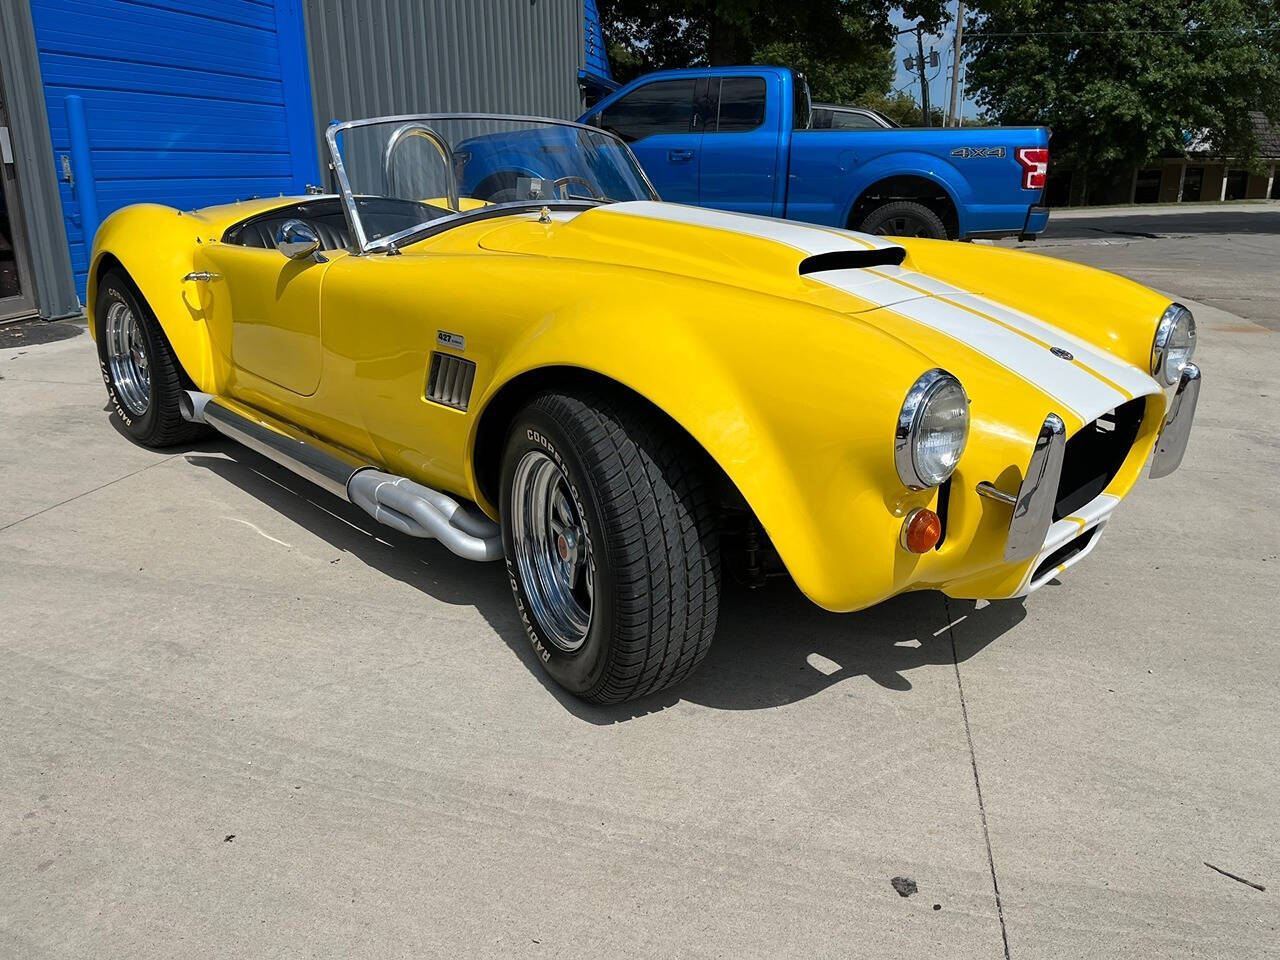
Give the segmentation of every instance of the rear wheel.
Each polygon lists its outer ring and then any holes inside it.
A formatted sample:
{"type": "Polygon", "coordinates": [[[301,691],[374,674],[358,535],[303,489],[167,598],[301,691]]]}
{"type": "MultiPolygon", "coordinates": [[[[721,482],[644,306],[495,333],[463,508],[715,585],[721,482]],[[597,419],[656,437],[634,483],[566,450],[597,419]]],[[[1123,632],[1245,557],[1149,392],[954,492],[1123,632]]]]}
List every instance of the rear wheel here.
{"type": "Polygon", "coordinates": [[[687,678],[707,653],[716,626],[720,578],[718,541],[695,450],[650,411],[627,399],[603,393],[578,396],[547,392],[537,397],[515,417],[504,449],[500,502],[507,567],[516,603],[536,653],[553,679],[570,692],[597,703],[620,702],[658,691],[687,678]]]}
{"type": "Polygon", "coordinates": [[[859,229],[863,232],[877,235],[947,239],[947,231],[940,217],[928,207],[912,201],[892,201],[872,210],[863,220],[859,229]]]}
{"type": "Polygon", "coordinates": [[[179,398],[184,385],[181,370],[161,327],[149,308],[120,271],[110,269],[99,282],[95,312],[96,336],[101,371],[110,401],[121,424],[131,437],[147,446],[160,447],[188,441],[201,433],[199,426],[185,421],[180,414],[179,398]]]}

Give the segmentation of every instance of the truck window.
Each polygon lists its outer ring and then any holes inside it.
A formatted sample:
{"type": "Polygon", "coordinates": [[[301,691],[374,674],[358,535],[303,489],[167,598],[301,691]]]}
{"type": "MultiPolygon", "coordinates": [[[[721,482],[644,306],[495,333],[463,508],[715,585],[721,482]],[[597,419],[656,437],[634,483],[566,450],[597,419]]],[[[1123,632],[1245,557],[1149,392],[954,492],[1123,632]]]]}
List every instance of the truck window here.
{"type": "Polygon", "coordinates": [[[719,80],[719,97],[716,125],[708,125],[708,132],[743,132],[756,129],[764,123],[766,103],[766,84],[762,77],[726,77],[719,80]]]}
{"type": "Polygon", "coordinates": [[[597,114],[599,126],[617,135],[627,143],[657,134],[690,132],[695,79],[680,79],[655,82],[643,85],[597,114]]]}
{"type": "Polygon", "coordinates": [[[883,129],[883,125],[873,117],[865,113],[849,111],[832,111],[829,125],[831,129],[883,129]]]}
{"type": "Polygon", "coordinates": [[[806,79],[803,74],[799,74],[792,71],[793,87],[793,129],[800,130],[809,129],[811,124],[811,98],[806,79]]]}

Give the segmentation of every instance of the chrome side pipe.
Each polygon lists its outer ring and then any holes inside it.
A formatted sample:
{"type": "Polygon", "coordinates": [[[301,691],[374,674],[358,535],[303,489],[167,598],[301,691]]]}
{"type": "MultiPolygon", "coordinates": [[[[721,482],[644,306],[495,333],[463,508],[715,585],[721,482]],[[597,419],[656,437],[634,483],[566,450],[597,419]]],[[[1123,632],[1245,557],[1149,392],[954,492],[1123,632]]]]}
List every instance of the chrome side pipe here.
{"type": "Polygon", "coordinates": [[[436,539],[454,553],[468,560],[489,561],[501,559],[503,552],[499,528],[485,516],[469,510],[447,495],[402,477],[371,469],[363,469],[352,475],[347,486],[350,501],[363,509],[379,522],[412,536],[436,539]]]}
{"type": "Polygon", "coordinates": [[[220,402],[216,397],[198,391],[184,391],[180,398],[181,413],[188,421],[207,424],[217,431],[363,509],[377,521],[411,536],[435,539],[452,552],[465,559],[481,561],[497,560],[503,556],[500,528],[480,512],[444,494],[403,477],[383,472],[349,453],[255,412],[254,419],[220,402]]]}

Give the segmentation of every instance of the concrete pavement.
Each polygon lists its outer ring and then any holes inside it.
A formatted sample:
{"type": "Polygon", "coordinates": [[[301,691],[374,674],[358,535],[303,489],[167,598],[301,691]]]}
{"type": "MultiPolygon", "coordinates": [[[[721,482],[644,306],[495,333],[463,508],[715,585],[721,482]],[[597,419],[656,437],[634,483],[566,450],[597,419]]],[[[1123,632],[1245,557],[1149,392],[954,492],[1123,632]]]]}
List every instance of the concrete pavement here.
{"type": "Polygon", "coordinates": [[[1280,333],[1280,202],[1231,204],[1086,208],[1053,211],[1048,228],[1039,240],[1021,245],[1024,250],[1070,259],[1118,272],[1152,286],[1217,307],[1280,333]]]}
{"type": "Polygon", "coordinates": [[[0,352],[0,957],[997,957],[1264,957],[1280,944],[1280,783],[1276,686],[1280,500],[1276,333],[1209,307],[1197,307],[1206,384],[1188,459],[1174,477],[1138,486],[1091,557],[1025,604],[964,604],[924,592],[849,617],[821,613],[785,584],[753,593],[730,587],[713,653],[689,684],[618,710],[587,707],[546,686],[535,671],[500,568],[463,563],[433,544],[402,538],[253,454],[217,440],[161,454],[137,448],[112,428],[88,336],[0,352]],[[1204,860],[1267,886],[1260,892],[1206,868],[1204,860]],[[890,884],[895,875],[915,879],[920,892],[903,899],[890,884]]]}

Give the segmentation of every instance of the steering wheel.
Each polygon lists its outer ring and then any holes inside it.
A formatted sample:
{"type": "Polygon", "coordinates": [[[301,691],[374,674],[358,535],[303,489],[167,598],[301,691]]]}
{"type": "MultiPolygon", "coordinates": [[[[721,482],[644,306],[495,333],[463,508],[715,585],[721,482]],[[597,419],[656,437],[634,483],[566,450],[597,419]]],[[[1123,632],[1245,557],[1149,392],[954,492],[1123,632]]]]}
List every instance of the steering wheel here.
{"type": "Polygon", "coordinates": [[[569,184],[578,183],[586,187],[588,195],[593,200],[605,201],[606,197],[594,193],[591,183],[582,177],[573,175],[559,177],[553,183],[553,189],[559,193],[563,188],[560,199],[567,200],[572,197],[568,189],[569,184]]]}

